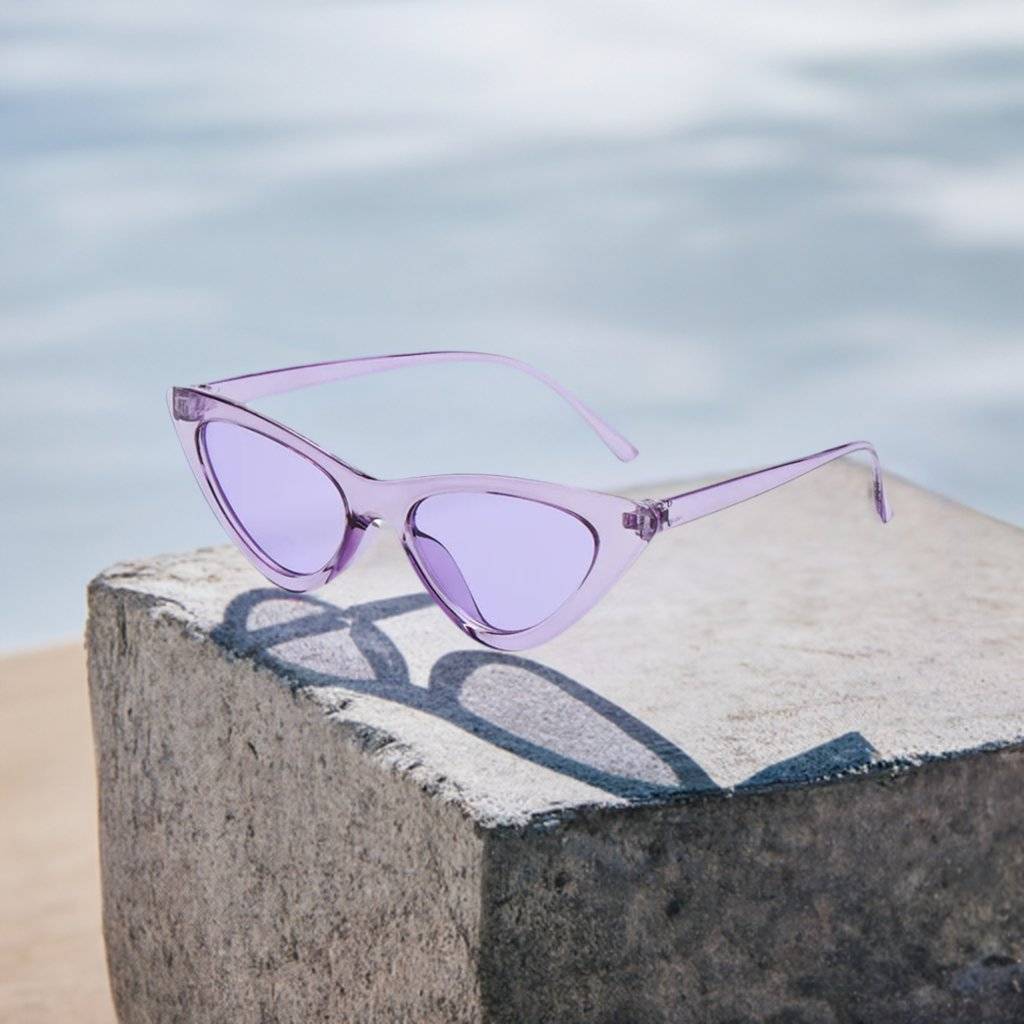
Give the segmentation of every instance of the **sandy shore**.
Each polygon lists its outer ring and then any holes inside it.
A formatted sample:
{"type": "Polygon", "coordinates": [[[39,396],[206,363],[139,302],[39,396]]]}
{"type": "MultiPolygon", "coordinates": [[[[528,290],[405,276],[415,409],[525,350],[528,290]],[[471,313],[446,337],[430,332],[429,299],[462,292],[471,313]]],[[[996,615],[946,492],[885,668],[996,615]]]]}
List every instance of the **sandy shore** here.
{"type": "Polygon", "coordinates": [[[0,1021],[22,1024],[112,1024],[115,1019],[108,990],[101,935],[95,803],[95,781],[83,651],[77,645],[0,658],[0,1021]]]}

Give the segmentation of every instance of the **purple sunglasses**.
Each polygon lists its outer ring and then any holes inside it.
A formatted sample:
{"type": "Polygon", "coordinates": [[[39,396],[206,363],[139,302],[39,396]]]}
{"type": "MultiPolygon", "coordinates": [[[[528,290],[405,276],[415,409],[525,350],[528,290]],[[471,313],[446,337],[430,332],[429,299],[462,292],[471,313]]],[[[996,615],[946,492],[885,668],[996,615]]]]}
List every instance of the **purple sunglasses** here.
{"type": "Polygon", "coordinates": [[[891,519],[876,451],[868,442],[852,442],[796,460],[665,498],[640,501],[558,485],[500,476],[452,475],[379,481],[345,463],[287,427],[244,406],[247,401],[315,384],[426,363],[476,361],[502,364],[523,371],[550,387],[581,415],[622,462],[633,459],[638,450],[550,376],[510,357],[476,352],[440,351],[353,359],[292,367],[170,390],[171,416],[193,474],[219,521],[254,566],[276,585],[293,592],[308,592],[328,582],[352,562],[371,527],[387,520],[400,534],[405,551],[427,591],[460,629],[484,645],[510,652],[536,646],[558,635],[594,606],[661,530],[683,524],[752,498],[848,454],[868,452],[874,467],[874,504],[883,523],[891,519]]]}

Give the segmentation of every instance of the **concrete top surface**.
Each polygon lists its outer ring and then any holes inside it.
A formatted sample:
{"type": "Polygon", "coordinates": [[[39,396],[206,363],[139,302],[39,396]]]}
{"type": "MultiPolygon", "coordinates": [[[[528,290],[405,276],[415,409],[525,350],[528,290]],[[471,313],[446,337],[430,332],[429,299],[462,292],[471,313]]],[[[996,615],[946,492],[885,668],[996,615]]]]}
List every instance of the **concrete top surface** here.
{"type": "Polygon", "coordinates": [[[273,588],[230,546],[116,565],[94,584],[140,595],[147,613],[184,623],[186,642],[214,641],[226,655],[255,661],[309,701],[310,713],[325,712],[359,734],[370,755],[457,804],[482,825],[522,824],[585,806],[659,802],[704,792],[776,785],[811,785],[842,776],[1020,743],[1024,730],[1024,532],[895,479],[888,480],[895,520],[884,528],[873,515],[867,474],[859,466],[836,464],[744,505],[659,535],[626,576],[587,617],[552,642],[518,657],[483,649],[462,636],[425,595],[393,536],[385,532],[372,551],[322,591],[297,597],[273,588]]]}

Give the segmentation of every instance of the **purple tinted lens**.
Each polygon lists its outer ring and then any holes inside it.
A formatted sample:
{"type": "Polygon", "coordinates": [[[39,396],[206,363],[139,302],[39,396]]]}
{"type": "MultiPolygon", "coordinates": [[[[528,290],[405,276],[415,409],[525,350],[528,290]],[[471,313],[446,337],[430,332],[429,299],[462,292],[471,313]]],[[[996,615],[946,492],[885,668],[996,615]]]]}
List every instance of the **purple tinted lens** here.
{"type": "Polygon", "coordinates": [[[316,465],[292,449],[264,435],[232,423],[213,420],[203,428],[203,442],[207,460],[221,498],[256,548],[281,568],[300,575],[319,571],[330,563],[341,545],[346,530],[346,510],[343,499],[333,481],[316,465]]]}
{"type": "Polygon", "coordinates": [[[589,527],[572,513],[543,503],[507,495],[484,493],[445,493],[426,498],[414,509],[413,542],[417,556],[438,590],[467,617],[498,630],[516,631],[534,627],[556,611],[578,589],[589,572],[595,556],[595,538],[589,527]]]}

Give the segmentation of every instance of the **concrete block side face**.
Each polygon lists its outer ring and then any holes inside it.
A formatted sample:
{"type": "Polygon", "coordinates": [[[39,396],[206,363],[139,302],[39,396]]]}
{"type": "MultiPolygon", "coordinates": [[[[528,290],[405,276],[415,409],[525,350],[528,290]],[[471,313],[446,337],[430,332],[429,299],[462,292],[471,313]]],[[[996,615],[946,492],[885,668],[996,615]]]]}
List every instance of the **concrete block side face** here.
{"type": "Polygon", "coordinates": [[[982,1024],[1024,1021],[1024,752],[1013,749],[928,766],[904,775],[617,813],[584,814],[556,830],[495,833],[488,841],[484,878],[481,990],[487,1021],[496,1024],[733,1024],[769,1021],[790,1024],[982,1024]]]}
{"type": "Polygon", "coordinates": [[[213,644],[167,616],[154,615],[145,597],[98,584],[90,590],[89,677],[98,763],[104,926],[112,988],[121,1024],[202,1024],[245,1021],[305,1024],[363,1021],[474,1024],[480,1020],[476,958],[479,937],[481,840],[461,813],[380,764],[356,737],[262,670],[227,657],[213,644]]]}

